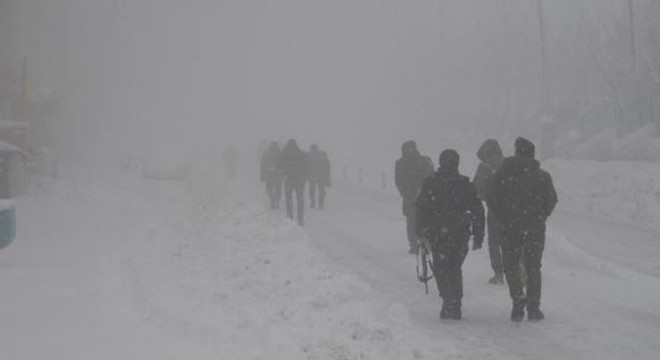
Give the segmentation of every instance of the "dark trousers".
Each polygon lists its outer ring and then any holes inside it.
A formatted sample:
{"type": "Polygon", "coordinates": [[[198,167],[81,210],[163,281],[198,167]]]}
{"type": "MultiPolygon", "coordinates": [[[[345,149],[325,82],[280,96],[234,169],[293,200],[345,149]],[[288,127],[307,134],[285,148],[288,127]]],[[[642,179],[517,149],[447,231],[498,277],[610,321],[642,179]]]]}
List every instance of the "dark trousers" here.
{"type": "Polygon", "coordinates": [[[509,288],[511,298],[515,303],[526,299],[527,307],[538,307],[541,299],[541,264],[545,241],[545,226],[540,229],[532,229],[507,228],[501,243],[502,247],[504,271],[509,288]],[[527,276],[527,296],[524,292],[520,274],[521,268],[520,269],[521,256],[527,276]]]}
{"type": "Polygon", "coordinates": [[[467,239],[468,234],[461,234],[451,238],[452,241],[446,241],[450,239],[439,239],[433,243],[433,270],[440,296],[443,300],[443,306],[457,306],[460,308],[463,295],[463,289],[462,266],[468,252],[467,239]]]}
{"type": "Polygon", "coordinates": [[[285,179],[285,200],[286,204],[287,216],[291,219],[293,219],[293,195],[295,191],[297,207],[297,219],[299,224],[302,224],[304,221],[304,193],[305,181],[299,180],[285,179]]]}
{"type": "Polygon", "coordinates": [[[309,185],[310,207],[314,208],[316,205],[316,196],[318,192],[318,208],[323,209],[324,207],[326,192],[325,186],[319,181],[313,180],[309,180],[309,185]]]}
{"type": "Polygon", "coordinates": [[[271,209],[278,209],[280,205],[282,192],[282,180],[278,178],[279,179],[269,179],[266,183],[266,190],[269,197],[271,209]]]}
{"type": "Polygon", "coordinates": [[[402,207],[403,213],[406,218],[406,225],[407,239],[409,243],[409,246],[412,250],[417,248],[418,239],[416,229],[416,207],[415,203],[417,198],[411,197],[403,197],[403,205],[402,207]]]}
{"type": "Polygon", "coordinates": [[[416,234],[416,215],[412,214],[408,216],[406,216],[406,222],[407,238],[409,243],[409,247],[412,249],[416,249],[417,248],[418,238],[416,234]]]}
{"type": "Polygon", "coordinates": [[[502,226],[495,218],[490,210],[488,210],[487,217],[488,246],[490,260],[492,268],[495,274],[503,274],[503,262],[501,246],[502,231],[502,226]]]}

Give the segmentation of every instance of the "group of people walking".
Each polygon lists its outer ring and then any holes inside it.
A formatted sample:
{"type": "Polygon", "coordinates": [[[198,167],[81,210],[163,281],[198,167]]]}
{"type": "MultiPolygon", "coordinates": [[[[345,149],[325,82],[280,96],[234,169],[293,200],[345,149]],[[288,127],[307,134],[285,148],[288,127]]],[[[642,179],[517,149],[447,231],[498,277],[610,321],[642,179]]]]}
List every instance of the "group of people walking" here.
{"type": "Polygon", "coordinates": [[[539,321],[545,317],[540,309],[541,291],[541,263],[545,242],[546,221],[553,211],[558,200],[550,174],[540,168],[540,164],[535,158],[535,145],[530,141],[521,137],[514,142],[515,155],[505,158],[497,141],[493,139],[486,140],[477,152],[480,163],[473,181],[459,173],[459,154],[450,148],[440,153],[438,170],[434,171],[432,161],[418,151],[415,141],[408,141],[402,145],[402,157],[395,163],[395,182],[403,201],[403,213],[407,221],[407,234],[410,253],[416,253],[423,244],[429,244],[432,262],[431,266],[442,301],[440,319],[461,319],[463,290],[462,266],[467,255],[471,237],[473,250],[481,249],[487,228],[490,259],[495,274],[490,283],[502,283],[505,276],[512,302],[511,321],[518,322],[524,319],[526,309],[528,321],[539,321]],[[488,211],[486,215],[482,202],[486,203],[488,211]],[[521,267],[525,270],[527,276],[521,276],[521,267]]]}
{"type": "Polygon", "coordinates": [[[278,142],[273,141],[266,152],[262,155],[260,176],[261,181],[265,183],[271,209],[279,209],[282,195],[282,188],[284,188],[285,201],[287,215],[290,219],[294,219],[294,204],[293,197],[296,197],[296,218],[299,225],[304,225],[304,211],[305,207],[304,192],[307,183],[309,187],[310,208],[323,209],[325,205],[326,187],[331,186],[331,165],[327,154],[312,143],[308,152],[301,150],[294,139],[290,139],[281,150],[278,142]]]}

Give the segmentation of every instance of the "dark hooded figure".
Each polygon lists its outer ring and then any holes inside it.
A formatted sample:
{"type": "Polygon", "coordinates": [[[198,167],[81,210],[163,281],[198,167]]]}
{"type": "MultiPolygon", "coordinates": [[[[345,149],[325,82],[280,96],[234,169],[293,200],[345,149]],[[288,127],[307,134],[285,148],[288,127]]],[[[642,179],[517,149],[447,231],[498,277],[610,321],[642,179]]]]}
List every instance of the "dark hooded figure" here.
{"type": "Polygon", "coordinates": [[[331,165],[328,157],[325,152],[320,150],[316,144],[312,144],[308,153],[310,171],[309,178],[309,185],[310,207],[315,209],[316,205],[316,195],[318,192],[318,208],[323,210],[326,196],[326,187],[331,186],[331,165]]]}
{"type": "Polygon", "coordinates": [[[504,227],[501,242],[504,270],[513,303],[511,320],[517,322],[524,318],[526,306],[530,322],[542,320],[544,316],[540,309],[541,291],[541,263],[545,242],[546,221],[554,209],[557,202],[557,197],[550,174],[540,169],[540,163],[534,159],[536,147],[528,140],[521,137],[515,141],[515,156],[506,158],[501,166],[495,173],[487,188],[487,205],[504,227]],[[521,256],[527,272],[527,295],[525,296],[519,273],[521,256]]]}
{"type": "Polygon", "coordinates": [[[462,316],[461,310],[463,293],[462,270],[462,265],[468,252],[468,244],[471,234],[473,238],[473,249],[477,250],[482,246],[484,234],[484,211],[482,203],[477,196],[477,192],[474,185],[469,178],[458,173],[459,156],[456,151],[449,149],[442,152],[439,159],[439,169],[425,180],[421,193],[417,201],[417,225],[418,235],[428,239],[432,249],[433,265],[433,271],[440,295],[443,301],[439,318],[460,320],[462,316]]]}
{"type": "Polygon", "coordinates": [[[414,141],[407,141],[402,146],[402,157],[395,162],[395,184],[403,200],[403,214],[406,218],[407,222],[407,235],[409,246],[409,252],[414,255],[417,251],[418,241],[415,228],[416,220],[416,211],[415,204],[425,178],[433,173],[433,163],[429,158],[420,154],[414,141]]]}
{"type": "Polygon", "coordinates": [[[297,220],[300,225],[304,225],[304,187],[309,174],[309,168],[307,154],[299,148],[295,140],[291,139],[287,143],[283,149],[279,161],[279,165],[284,177],[285,198],[287,215],[290,219],[293,219],[293,194],[295,191],[297,206],[297,220]]]}
{"type": "Polygon", "coordinates": [[[270,145],[267,151],[264,152],[261,159],[260,179],[266,184],[266,189],[270,202],[271,209],[278,209],[281,201],[282,185],[282,174],[279,166],[279,162],[281,151],[278,142],[273,141],[270,145]]]}
{"type": "MultiPolygon", "coordinates": [[[[487,184],[491,179],[496,170],[500,167],[504,159],[500,145],[495,139],[488,139],[482,144],[477,153],[477,156],[480,161],[474,178],[474,182],[480,200],[486,202],[486,192],[487,184]]],[[[500,243],[501,232],[501,226],[497,221],[490,208],[487,213],[488,247],[490,260],[494,275],[488,282],[492,284],[504,284],[502,255],[500,243]]]]}

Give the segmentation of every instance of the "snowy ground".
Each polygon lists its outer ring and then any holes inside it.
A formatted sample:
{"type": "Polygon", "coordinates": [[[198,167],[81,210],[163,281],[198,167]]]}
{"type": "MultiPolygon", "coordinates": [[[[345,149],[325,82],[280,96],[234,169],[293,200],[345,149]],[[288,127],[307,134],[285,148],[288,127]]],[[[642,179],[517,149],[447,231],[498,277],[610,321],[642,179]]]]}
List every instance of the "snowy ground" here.
{"type": "Polygon", "coordinates": [[[555,183],[562,201],[558,204],[563,211],[611,220],[616,222],[641,226],[660,230],[660,163],[648,162],[608,162],[552,160],[543,165],[553,174],[555,183]]]}
{"type": "Polygon", "coordinates": [[[11,247],[0,252],[0,339],[1,359],[463,359],[652,359],[660,357],[660,346],[656,338],[660,330],[660,270],[657,266],[658,233],[607,222],[615,230],[589,231],[604,226],[589,218],[558,214],[551,224],[544,266],[544,322],[513,324],[508,320],[510,307],[506,288],[485,284],[490,272],[486,250],[470,253],[465,266],[464,322],[439,322],[439,302],[433,285],[428,296],[415,278],[415,259],[406,253],[399,199],[389,192],[343,185],[331,190],[327,212],[310,212],[304,230],[265,208],[259,196],[248,196],[242,187],[220,187],[198,178],[187,182],[149,181],[76,173],[58,181],[40,179],[32,194],[18,201],[19,237],[11,247]],[[643,233],[648,241],[632,241],[628,252],[617,252],[624,237],[639,239],[643,233]]]}

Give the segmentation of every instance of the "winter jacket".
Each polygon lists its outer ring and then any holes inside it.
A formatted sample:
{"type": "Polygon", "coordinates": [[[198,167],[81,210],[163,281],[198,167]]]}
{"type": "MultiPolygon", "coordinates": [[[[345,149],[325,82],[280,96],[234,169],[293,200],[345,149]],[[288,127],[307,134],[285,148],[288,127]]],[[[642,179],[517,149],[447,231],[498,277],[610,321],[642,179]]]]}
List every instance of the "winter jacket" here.
{"type": "Polygon", "coordinates": [[[309,177],[310,181],[318,182],[324,186],[330,186],[331,182],[331,167],[329,159],[326,153],[322,151],[318,150],[312,150],[308,152],[309,168],[309,177]]]}
{"type": "Polygon", "coordinates": [[[306,181],[309,175],[309,167],[307,154],[303,151],[299,149],[295,142],[290,141],[283,149],[279,161],[279,167],[286,179],[292,181],[306,181]]]}
{"type": "Polygon", "coordinates": [[[499,221],[506,226],[521,229],[545,229],[545,222],[555,208],[557,201],[557,195],[550,174],[540,169],[539,162],[529,157],[513,156],[505,159],[501,167],[496,171],[488,185],[486,193],[488,206],[494,213],[499,221]]]}
{"type": "Polygon", "coordinates": [[[417,154],[403,157],[397,160],[395,164],[395,184],[402,197],[406,198],[408,197],[416,199],[421,189],[423,182],[429,175],[433,173],[433,164],[430,158],[417,153],[417,154]]]}
{"type": "Polygon", "coordinates": [[[482,144],[477,153],[477,157],[479,158],[480,162],[474,177],[474,183],[476,187],[478,196],[482,201],[486,201],[486,194],[487,184],[490,180],[495,172],[501,165],[504,159],[502,153],[502,151],[497,140],[489,139],[482,144]]]}
{"type": "Polygon", "coordinates": [[[441,168],[436,172],[427,178],[423,185],[422,190],[417,200],[417,223],[416,228],[418,235],[433,239],[445,238],[457,240],[467,241],[470,234],[474,235],[474,242],[480,245],[483,241],[485,224],[483,204],[477,196],[475,187],[468,177],[460,175],[457,171],[446,171],[441,168]]]}

